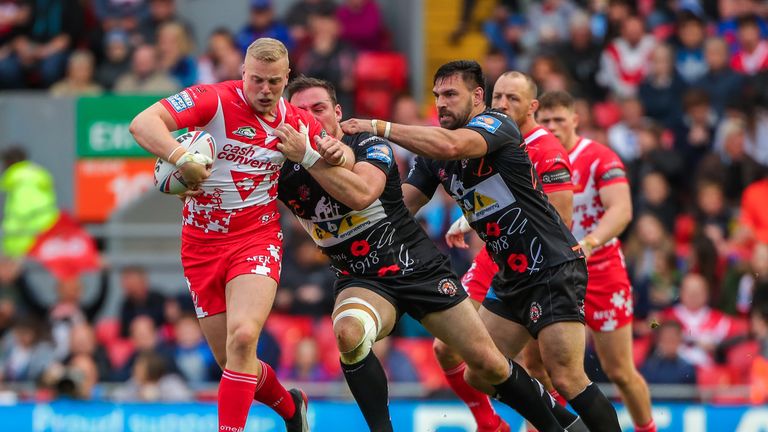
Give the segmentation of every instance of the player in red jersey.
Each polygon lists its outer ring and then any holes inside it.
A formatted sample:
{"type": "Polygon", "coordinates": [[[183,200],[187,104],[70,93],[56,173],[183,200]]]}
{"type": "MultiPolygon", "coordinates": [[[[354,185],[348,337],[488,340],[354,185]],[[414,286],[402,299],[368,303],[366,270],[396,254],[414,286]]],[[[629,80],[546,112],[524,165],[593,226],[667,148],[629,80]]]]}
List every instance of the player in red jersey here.
{"type": "Polygon", "coordinates": [[[599,360],[606,374],[617,386],[635,424],[635,431],[642,432],[657,431],[652,415],[649,390],[645,381],[634,366],[632,351],[632,323],[633,313],[632,292],[618,238],[631,220],[632,210],[630,190],[623,164],[617,155],[606,146],[577,135],[578,118],[574,111],[574,100],[567,92],[557,91],[541,95],[538,121],[556,136],[568,152],[573,171],[574,199],[573,234],[580,242],[587,258],[589,277],[585,300],[585,319],[592,334],[599,360]]]}
{"type": "MultiPolygon", "coordinates": [[[[288,432],[304,432],[309,431],[306,418],[306,395],[298,389],[287,391],[277,379],[275,371],[255,356],[258,338],[272,306],[281,270],[282,237],[276,200],[279,174],[285,158],[274,130],[283,125],[305,130],[312,137],[325,135],[321,125],[308,113],[289,104],[281,96],[288,81],[289,68],[288,53],[282,42],[262,37],[248,48],[243,68],[243,79],[215,84],[194,86],[152,105],[133,120],[130,131],[143,148],[177,166],[189,187],[183,212],[181,257],[185,276],[201,327],[216,359],[223,371],[218,394],[219,431],[240,431],[244,429],[250,405],[254,399],[268,405],[284,418],[288,432]],[[210,132],[216,143],[215,161],[185,152],[169,133],[182,128],[199,128],[210,132]]],[[[309,146],[301,162],[306,168],[320,160],[320,154],[309,146]]]]}
{"type": "MultiPolygon", "coordinates": [[[[573,195],[571,177],[571,166],[566,152],[556,137],[537,123],[534,117],[539,105],[536,85],[530,77],[517,71],[509,71],[500,76],[494,86],[492,98],[492,108],[500,110],[514,119],[523,135],[529,156],[539,176],[543,191],[560,215],[566,225],[571,226],[573,195]]],[[[454,383],[450,372],[463,364],[461,358],[437,338],[434,343],[435,354],[448,379],[449,384],[456,394],[470,407],[480,425],[487,407],[491,410],[488,398],[483,393],[467,391],[459,384],[454,383]]],[[[487,293],[494,275],[498,272],[498,266],[493,261],[484,247],[476,256],[470,268],[462,278],[462,284],[477,307],[481,304],[487,293]]],[[[471,229],[463,217],[454,224],[446,235],[446,241],[449,246],[468,248],[463,235],[471,229]]],[[[559,402],[562,398],[553,387],[548,376],[543,374],[545,380],[541,382],[559,402]]],[[[534,339],[528,346],[536,343],[534,339]]],[[[525,355],[531,349],[526,348],[525,355]]]]}

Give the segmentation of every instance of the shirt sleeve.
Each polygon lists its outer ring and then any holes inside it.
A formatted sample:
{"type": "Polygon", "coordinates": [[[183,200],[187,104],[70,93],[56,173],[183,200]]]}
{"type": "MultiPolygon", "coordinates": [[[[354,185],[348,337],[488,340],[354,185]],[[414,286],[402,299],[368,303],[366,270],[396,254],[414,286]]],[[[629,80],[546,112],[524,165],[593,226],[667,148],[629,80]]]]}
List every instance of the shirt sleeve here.
{"type": "Polygon", "coordinates": [[[473,130],[481,134],[485,140],[488,146],[487,153],[489,154],[498,150],[508,145],[519,146],[522,141],[522,136],[517,126],[509,117],[502,113],[495,111],[487,111],[472,118],[468,124],[464,128],[473,130]]]}
{"type": "Polygon", "coordinates": [[[194,127],[200,127],[208,124],[215,114],[219,105],[219,98],[215,88],[209,85],[197,85],[185,89],[178,93],[161,100],[161,103],[174,119],[179,129],[194,127]]]}
{"type": "Polygon", "coordinates": [[[371,164],[382,170],[387,175],[395,163],[394,154],[389,142],[382,138],[371,135],[369,135],[354,145],[353,149],[356,157],[356,162],[366,162],[371,164]]]}
{"type": "Polygon", "coordinates": [[[417,156],[405,182],[419,189],[423,194],[431,199],[439,185],[440,182],[434,162],[420,156],[417,156]]]}
{"type": "Polygon", "coordinates": [[[624,183],[628,183],[626,172],[624,165],[618,156],[606,148],[607,151],[602,152],[595,173],[595,184],[598,191],[603,187],[613,184],[624,183]]]}
{"type": "Polygon", "coordinates": [[[564,152],[556,152],[546,153],[537,166],[537,171],[539,175],[544,193],[549,193],[561,191],[568,191],[573,190],[572,177],[571,179],[572,170],[567,156],[564,152]]]}

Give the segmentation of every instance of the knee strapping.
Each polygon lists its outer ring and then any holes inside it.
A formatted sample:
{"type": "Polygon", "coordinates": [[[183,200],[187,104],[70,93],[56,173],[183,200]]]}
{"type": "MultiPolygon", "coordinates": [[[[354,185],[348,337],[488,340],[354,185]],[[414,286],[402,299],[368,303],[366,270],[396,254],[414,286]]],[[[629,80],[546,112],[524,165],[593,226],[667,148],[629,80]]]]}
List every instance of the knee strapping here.
{"type": "Polygon", "coordinates": [[[351,350],[341,353],[341,361],[346,364],[355,364],[365,359],[370,351],[374,342],[376,341],[381,325],[381,320],[380,316],[374,307],[366,301],[357,297],[352,297],[342,301],[337,305],[336,309],[349,305],[349,307],[335,315],[333,321],[334,327],[340,319],[347,317],[352,317],[359,321],[364,330],[364,334],[355,346],[351,350]]]}

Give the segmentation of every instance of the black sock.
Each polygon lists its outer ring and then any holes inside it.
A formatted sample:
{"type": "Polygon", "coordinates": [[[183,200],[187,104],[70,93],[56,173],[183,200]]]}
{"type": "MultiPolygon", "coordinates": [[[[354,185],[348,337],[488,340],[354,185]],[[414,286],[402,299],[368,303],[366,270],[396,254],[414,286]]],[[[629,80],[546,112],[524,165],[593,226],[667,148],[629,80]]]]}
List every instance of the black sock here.
{"type": "Polygon", "coordinates": [[[540,396],[544,399],[553,415],[561,426],[565,428],[574,424],[578,420],[578,416],[559,404],[557,402],[546,390],[540,382],[534,378],[530,378],[538,388],[540,396]]]}
{"type": "Polygon", "coordinates": [[[496,398],[517,411],[535,427],[541,432],[557,431],[562,432],[565,428],[560,425],[552,413],[551,399],[549,395],[543,396],[538,382],[533,380],[519,364],[510,360],[511,373],[507,380],[494,386],[497,392],[496,398]]]}
{"type": "Polygon", "coordinates": [[[580,416],[583,421],[591,432],[621,432],[616,412],[614,408],[610,402],[600,390],[596,384],[592,383],[584,390],[568,402],[580,416]]]}
{"type": "Polygon", "coordinates": [[[342,368],[346,382],[362,413],[371,432],[393,432],[388,405],[388,387],[386,374],[381,364],[372,351],[363,360],[355,364],[349,365],[341,362],[342,368]]]}

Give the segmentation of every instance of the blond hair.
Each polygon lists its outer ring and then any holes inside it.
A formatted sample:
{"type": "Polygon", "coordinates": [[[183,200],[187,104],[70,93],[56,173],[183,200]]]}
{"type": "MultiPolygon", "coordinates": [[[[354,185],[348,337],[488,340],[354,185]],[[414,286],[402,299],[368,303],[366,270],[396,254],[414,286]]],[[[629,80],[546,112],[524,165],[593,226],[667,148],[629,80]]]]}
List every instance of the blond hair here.
{"type": "Polygon", "coordinates": [[[271,38],[258,38],[248,46],[246,54],[258,60],[270,63],[275,62],[283,58],[288,58],[288,51],[284,44],[278,40],[271,38]]]}

